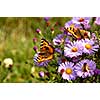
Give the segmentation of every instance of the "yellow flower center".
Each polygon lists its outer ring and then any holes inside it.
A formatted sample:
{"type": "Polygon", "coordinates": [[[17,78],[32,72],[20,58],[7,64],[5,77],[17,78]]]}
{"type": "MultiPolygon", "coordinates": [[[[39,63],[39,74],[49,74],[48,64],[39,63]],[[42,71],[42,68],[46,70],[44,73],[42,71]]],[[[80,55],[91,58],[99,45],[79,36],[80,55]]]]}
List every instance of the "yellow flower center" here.
{"type": "Polygon", "coordinates": [[[85,72],[89,72],[90,69],[88,65],[86,64],[88,63],[84,63],[83,68],[82,66],[82,71],[85,72]]]}
{"type": "Polygon", "coordinates": [[[93,47],[89,44],[86,44],[85,47],[87,49],[91,49],[93,47]]]}
{"type": "Polygon", "coordinates": [[[74,47],[72,48],[72,52],[77,52],[78,50],[78,48],[74,47]]]}
{"type": "Polygon", "coordinates": [[[72,69],[70,68],[68,68],[65,70],[66,74],[72,74],[72,69]]]}
{"type": "Polygon", "coordinates": [[[77,21],[82,22],[84,21],[84,18],[81,18],[77,21]]]}

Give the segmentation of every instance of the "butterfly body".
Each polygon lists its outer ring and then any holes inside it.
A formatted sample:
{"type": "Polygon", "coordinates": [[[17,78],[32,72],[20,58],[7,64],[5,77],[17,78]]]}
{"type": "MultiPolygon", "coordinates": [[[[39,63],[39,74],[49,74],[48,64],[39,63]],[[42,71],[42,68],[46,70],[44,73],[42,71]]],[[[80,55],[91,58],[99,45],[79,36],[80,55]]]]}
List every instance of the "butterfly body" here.
{"type": "Polygon", "coordinates": [[[42,38],[41,40],[40,51],[38,55],[37,60],[38,63],[43,62],[49,60],[51,60],[52,59],[54,54],[54,50],[53,46],[48,43],[48,41],[46,41],[46,40],[42,38]]]}

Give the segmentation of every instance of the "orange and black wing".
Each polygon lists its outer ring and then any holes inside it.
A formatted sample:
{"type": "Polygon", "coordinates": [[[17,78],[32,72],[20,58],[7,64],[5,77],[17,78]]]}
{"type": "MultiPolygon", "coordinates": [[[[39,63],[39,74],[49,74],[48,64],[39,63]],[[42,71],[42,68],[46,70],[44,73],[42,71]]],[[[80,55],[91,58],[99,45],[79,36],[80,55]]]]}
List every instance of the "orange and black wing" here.
{"type": "Polygon", "coordinates": [[[42,62],[49,60],[51,60],[53,57],[53,55],[48,55],[48,56],[42,53],[39,53],[37,60],[39,63],[42,62]]]}
{"type": "Polygon", "coordinates": [[[73,23],[69,28],[66,29],[67,31],[68,32],[74,36],[76,38],[81,38],[81,34],[79,29],[77,27],[76,29],[73,23]]]}
{"type": "Polygon", "coordinates": [[[51,44],[50,46],[47,40],[46,42],[46,40],[42,38],[41,41],[40,50],[41,54],[43,52],[44,53],[49,52],[47,53],[53,54],[54,52],[54,48],[51,44]]]}
{"type": "Polygon", "coordinates": [[[47,40],[46,42],[46,40],[42,38],[41,40],[40,51],[40,52],[37,59],[39,63],[40,62],[47,61],[47,60],[51,60],[53,58],[54,50],[53,46],[51,44],[50,46],[47,40]]]}

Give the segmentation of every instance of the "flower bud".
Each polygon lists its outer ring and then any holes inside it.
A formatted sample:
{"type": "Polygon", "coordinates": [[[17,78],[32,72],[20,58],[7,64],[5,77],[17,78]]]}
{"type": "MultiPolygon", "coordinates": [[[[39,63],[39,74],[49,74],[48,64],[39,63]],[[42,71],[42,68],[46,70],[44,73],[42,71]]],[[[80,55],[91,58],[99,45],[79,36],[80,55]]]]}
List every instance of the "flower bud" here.
{"type": "Polygon", "coordinates": [[[37,38],[34,37],[33,40],[33,42],[37,42],[37,38]]]}
{"type": "Polygon", "coordinates": [[[41,30],[40,29],[36,29],[36,32],[40,34],[41,34],[41,30]]]}
{"type": "Polygon", "coordinates": [[[44,20],[47,21],[51,18],[49,17],[44,17],[44,20]]]}
{"type": "Polygon", "coordinates": [[[45,75],[43,71],[40,71],[39,74],[40,77],[44,77],[44,75],[45,75]]]}
{"type": "Polygon", "coordinates": [[[38,49],[37,46],[34,46],[33,49],[36,53],[38,49]]]}

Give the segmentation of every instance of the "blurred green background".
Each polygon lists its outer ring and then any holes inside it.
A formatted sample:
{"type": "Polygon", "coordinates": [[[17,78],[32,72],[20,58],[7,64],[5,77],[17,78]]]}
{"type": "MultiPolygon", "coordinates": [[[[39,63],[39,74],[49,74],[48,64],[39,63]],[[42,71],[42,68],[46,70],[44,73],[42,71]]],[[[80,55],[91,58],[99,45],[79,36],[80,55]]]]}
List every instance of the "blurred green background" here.
{"type": "MultiPolygon", "coordinates": [[[[39,47],[41,37],[36,31],[37,28],[41,29],[42,33],[44,33],[48,31],[48,39],[51,40],[50,31],[51,28],[54,28],[55,34],[54,32],[54,36],[56,36],[56,34],[61,33],[60,28],[64,26],[64,24],[71,18],[65,17],[58,17],[50,18],[50,26],[47,26],[47,24],[43,17],[0,17],[0,82],[19,82],[42,82],[36,78],[32,77],[31,73],[31,69],[34,65],[35,66],[33,62],[33,57],[35,53],[35,52],[33,49],[34,46],[37,45],[39,47]],[[6,68],[4,67],[3,62],[3,60],[6,58],[10,58],[12,59],[14,64],[13,65],[11,68],[12,69],[6,68]],[[33,44],[33,39],[34,37],[37,38],[38,42],[34,43],[33,44]]],[[[40,68],[36,69],[39,70],[39,69],[40,68]]]]}

